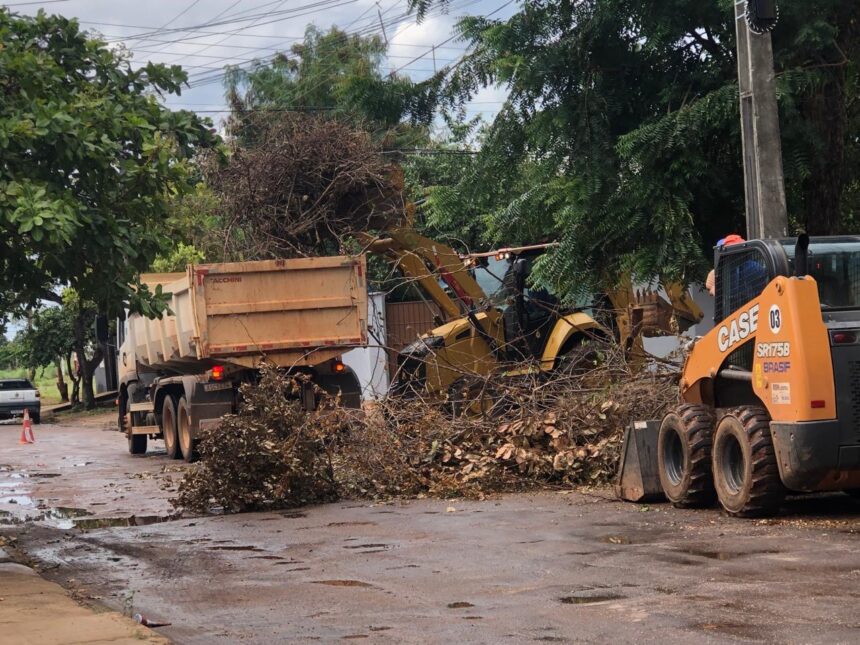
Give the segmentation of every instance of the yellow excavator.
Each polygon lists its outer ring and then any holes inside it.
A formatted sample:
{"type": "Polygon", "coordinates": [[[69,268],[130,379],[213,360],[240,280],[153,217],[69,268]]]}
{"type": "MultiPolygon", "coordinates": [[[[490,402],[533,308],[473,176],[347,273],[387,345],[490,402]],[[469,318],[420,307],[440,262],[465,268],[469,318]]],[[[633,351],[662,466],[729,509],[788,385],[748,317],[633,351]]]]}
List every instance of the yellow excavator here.
{"type": "Polygon", "coordinates": [[[565,307],[547,290],[530,286],[528,280],[534,260],[555,244],[543,244],[499,249],[491,252],[461,255],[448,245],[423,237],[412,228],[396,228],[376,237],[365,235],[362,240],[367,251],[383,255],[404,278],[415,281],[443,313],[442,323],[400,351],[392,384],[392,394],[417,394],[457,400],[463,397],[470,380],[495,374],[508,378],[529,373],[548,374],[559,368],[585,359],[594,352],[594,343],[616,339],[629,350],[641,347],[641,337],[679,333],[702,319],[703,315],[684,288],[673,284],[663,287],[669,302],[653,291],[635,291],[629,283],[607,290],[599,305],[585,303],[580,307],[565,307]]]}

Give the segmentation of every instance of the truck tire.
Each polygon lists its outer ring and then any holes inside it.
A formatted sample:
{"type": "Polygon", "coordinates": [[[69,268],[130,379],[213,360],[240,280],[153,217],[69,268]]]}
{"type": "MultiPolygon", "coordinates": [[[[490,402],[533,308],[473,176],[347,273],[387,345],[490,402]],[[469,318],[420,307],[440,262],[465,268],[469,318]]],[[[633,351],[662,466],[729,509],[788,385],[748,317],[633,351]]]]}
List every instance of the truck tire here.
{"type": "Polygon", "coordinates": [[[171,459],[178,459],[183,456],[179,447],[177,429],[176,402],[173,396],[168,394],[165,398],[162,407],[161,427],[164,440],[167,457],[171,459]]]}
{"type": "Polygon", "coordinates": [[[712,409],[705,405],[684,404],[664,417],[659,430],[657,451],[659,476],[665,496],[678,508],[706,507],[712,505],[716,498],[711,469],[711,448],[714,429],[714,419],[712,409]]]}
{"type": "Polygon", "coordinates": [[[729,515],[741,517],[757,517],[773,514],[778,510],[785,495],[785,489],[781,481],[771,436],[769,415],[764,409],[750,406],[735,408],[719,421],[714,437],[713,460],[714,483],[720,503],[729,515]]]}
{"type": "Polygon", "coordinates": [[[194,441],[191,432],[191,423],[190,408],[185,397],[183,395],[178,401],[176,408],[178,441],[182,457],[186,462],[190,463],[196,460],[198,456],[194,448],[194,441]]]}
{"type": "Polygon", "coordinates": [[[131,428],[127,428],[128,445],[129,453],[133,455],[144,455],[147,450],[147,444],[148,436],[144,434],[135,435],[131,434],[131,428]]]}

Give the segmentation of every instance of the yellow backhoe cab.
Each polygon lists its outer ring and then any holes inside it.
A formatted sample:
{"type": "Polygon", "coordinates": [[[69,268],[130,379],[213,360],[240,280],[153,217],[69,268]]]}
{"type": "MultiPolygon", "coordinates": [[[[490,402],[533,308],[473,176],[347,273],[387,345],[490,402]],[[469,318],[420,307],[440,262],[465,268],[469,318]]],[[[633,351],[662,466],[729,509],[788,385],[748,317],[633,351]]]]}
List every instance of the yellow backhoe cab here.
{"type": "Polygon", "coordinates": [[[440,308],[447,320],[399,352],[396,374],[392,380],[392,395],[427,395],[451,400],[455,413],[478,399],[478,390],[486,395],[486,375],[513,377],[531,374],[544,375],[566,366],[590,361],[598,344],[614,338],[626,343],[633,333],[643,331],[650,335],[668,332],[670,318],[675,326],[679,320],[682,329],[701,320],[701,313],[684,290],[667,288],[671,304],[653,294],[636,294],[628,286],[601,298],[601,306],[565,307],[547,290],[530,287],[529,276],[535,259],[554,244],[502,249],[487,253],[460,255],[449,247],[419,235],[412,229],[389,230],[382,239],[365,239],[369,251],[383,254],[407,277],[419,283],[424,291],[440,308]]]}
{"type": "MultiPolygon", "coordinates": [[[[787,491],[803,492],[841,490],[856,494],[860,488],[860,237],[801,237],[797,239],[757,240],[724,248],[716,256],[715,328],[696,342],[685,363],[680,381],[681,405],[662,418],[653,451],[633,430],[628,434],[620,481],[623,496],[628,473],[648,485],[648,471],[657,473],[661,490],[678,507],[708,506],[717,499],[728,513],[744,517],[775,513],[787,491]],[[629,457],[638,451],[640,464],[629,457]],[[651,463],[644,463],[648,454],[655,455],[651,463]]],[[[644,422],[637,425],[642,434],[648,431],[644,422]]]]}

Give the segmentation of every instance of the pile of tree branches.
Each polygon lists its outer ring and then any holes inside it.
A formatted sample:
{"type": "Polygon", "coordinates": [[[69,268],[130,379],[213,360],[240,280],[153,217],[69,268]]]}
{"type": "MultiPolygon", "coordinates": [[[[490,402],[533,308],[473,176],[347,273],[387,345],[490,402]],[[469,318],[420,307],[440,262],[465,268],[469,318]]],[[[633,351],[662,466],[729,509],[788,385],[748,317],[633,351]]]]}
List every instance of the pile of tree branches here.
{"type": "Polygon", "coordinates": [[[226,417],[221,426],[204,432],[201,447],[202,462],[181,483],[175,506],[205,513],[215,506],[231,511],[293,506],[340,497],[382,498],[424,495],[477,497],[485,494],[548,487],[566,487],[606,484],[615,474],[624,428],[636,419],[660,417],[677,399],[676,374],[630,368],[624,361],[610,355],[584,373],[581,369],[543,381],[530,377],[500,385],[498,377],[464,381],[465,392],[454,415],[450,401],[417,397],[389,399],[365,411],[345,409],[329,398],[316,412],[304,412],[294,397],[295,385],[276,370],[265,369],[260,384],[243,390],[245,402],[238,415],[226,417]],[[492,390],[492,399],[483,399],[492,390]]]}
{"type": "Polygon", "coordinates": [[[221,206],[225,260],[239,260],[313,256],[341,252],[345,238],[356,232],[382,228],[403,217],[404,208],[402,176],[386,159],[368,133],[333,119],[293,112],[249,112],[235,128],[231,154],[227,164],[204,163],[207,182],[217,194],[221,206]]]}

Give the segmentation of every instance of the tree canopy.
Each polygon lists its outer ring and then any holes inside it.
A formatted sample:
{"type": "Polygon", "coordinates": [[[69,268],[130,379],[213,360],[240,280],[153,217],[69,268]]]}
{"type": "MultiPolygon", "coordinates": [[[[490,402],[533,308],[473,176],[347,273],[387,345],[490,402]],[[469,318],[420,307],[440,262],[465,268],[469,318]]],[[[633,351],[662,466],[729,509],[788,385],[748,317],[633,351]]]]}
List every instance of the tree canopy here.
{"type": "Polygon", "coordinates": [[[140,271],[145,271],[164,243],[160,227],[166,217],[168,200],[188,189],[190,174],[187,162],[199,148],[216,146],[218,140],[205,121],[188,111],[171,111],[159,103],[159,96],[179,92],[188,77],[179,67],[150,64],[133,70],[124,54],[83,33],[76,21],[40,13],[34,17],[16,15],[3,8],[0,12],[0,145],[3,149],[3,163],[0,167],[0,313],[9,314],[15,307],[32,306],[42,299],[59,300],[59,290],[68,285],[105,313],[115,312],[128,303],[154,315],[158,308],[147,307],[147,292],[136,282],[140,271]]]}
{"type": "MultiPolygon", "coordinates": [[[[508,101],[481,138],[481,152],[467,166],[461,181],[431,191],[432,222],[454,234],[481,217],[486,242],[527,243],[546,236],[560,238],[563,244],[540,264],[537,278],[572,297],[629,270],[642,280],[658,276],[692,282],[703,277],[712,243],[727,233],[745,229],[733,5],[732,0],[529,0],[506,20],[468,17],[459,21],[460,36],[472,46],[471,53],[442,80],[439,96],[449,105],[462,105],[486,85],[501,85],[509,91],[508,101]]],[[[860,123],[857,99],[860,11],[859,4],[828,0],[820,4],[783,2],[774,40],[789,210],[793,226],[818,234],[842,232],[856,220],[858,141],[852,134],[860,123]]],[[[443,1],[412,0],[420,12],[443,1]]]]}
{"type": "Polygon", "coordinates": [[[300,111],[328,115],[369,131],[378,139],[392,145],[396,142],[414,145],[427,138],[426,124],[432,120],[434,104],[427,90],[428,84],[414,84],[408,77],[383,73],[382,67],[388,44],[379,36],[364,36],[347,33],[334,27],[326,32],[309,25],[302,41],[268,59],[255,62],[249,70],[230,68],[226,77],[227,98],[231,106],[231,134],[247,141],[251,136],[245,117],[254,111],[300,111]]]}

